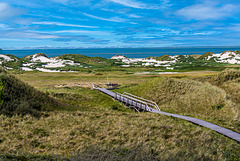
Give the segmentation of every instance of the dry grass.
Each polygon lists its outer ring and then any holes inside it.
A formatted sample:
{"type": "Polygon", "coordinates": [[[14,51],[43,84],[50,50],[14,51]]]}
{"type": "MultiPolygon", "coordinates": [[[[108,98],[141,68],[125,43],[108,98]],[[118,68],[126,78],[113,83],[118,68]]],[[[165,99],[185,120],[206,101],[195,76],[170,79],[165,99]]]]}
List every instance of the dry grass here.
{"type": "MultiPolygon", "coordinates": [[[[233,119],[239,122],[240,116],[240,96],[239,98],[240,92],[240,70],[226,69],[226,70],[222,72],[211,77],[197,78],[195,79],[198,80],[199,80],[203,82],[208,82],[212,84],[217,86],[225,91],[227,95],[227,97],[230,101],[229,102],[233,108],[232,108],[235,115],[233,119]]],[[[240,126],[240,123],[239,124],[240,126]]]]}
{"type": "Polygon", "coordinates": [[[15,116],[11,118],[0,115],[1,124],[0,129],[0,136],[1,140],[0,147],[0,153],[5,155],[10,154],[29,156],[57,156],[58,158],[65,157],[72,159],[77,159],[81,158],[99,160],[99,158],[104,158],[104,160],[118,159],[125,158],[125,159],[138,160],[144,159],[149,160],[148,158],[166,160],[195,160],[208,159],[213,160],[240,159],[240,152],[239,154],[240,145],[231,140],[212,131],[181,120],[148,113],[117,113],[113,112],[109,113],[79,112],[52,112],[48,116],[37,119],[29,116],[21,117],[15,116]]]}
{"type": "Polygon", "coordinates": [[[161,74],[162,77],[168,77],[179,78],[183,77],[188,78],[193,78],[198,77],[211,76],[216,74],[220,72],[217,71],[194,71],[190,72],[181,72],[177,73],[173,74],[175,73],[167,74],[161,74]]]}
{"type": "Polygon", "coordinates": [[[14,75],[18,78],[36,88],[41,88],[58,85],[61,84],[87,84],[83,87],[87,87],[90,88],[92,84],[92,83],[99,84],[106,84],[107,82],[107,74],[109,77],[109,81],[116,83],[118,83],[124,86],[125,85],[134,84],[138,84],[145,81],[149,79],[150,78],[145,78],[142,76],[135,76],[130,73],[134,73],[133,72],[121,71],[116,71],[112,72],[102,72],[88,73],[84,72],[68,73],[54,73],[34,72],[26,72],[22,74],[20,74],[14,75]]]}
{"type": "Polygon", "coordinates": [[[235,131],[240,132],[240,123],[239,116],[236,112],[236,104],[227,97],[227,93],[222,89],[218,87],[214,86],[207,82],[203,83],[196,81],[188,79],[159,78],[155,78],[138,86],[117,90],[121,92],[126,91],[157,102],[161,110],[178,114],[187,115],[203,119],[231,129],[235,131]]]}
{"type": "MultiPolygon", "coordinates": [[[[237,81],[231,82],[230,87],[220,88],[207,83],[202,83],[198,81],[189,80],[188,78],[194,78],[200,76],[212,75],[213,73],[206,72],[194,73],[180,73],[166,77],[177,77],[182,79],[165,78],[161,75],[132,75],[136,72],[134,71],[122,71],[91,73],[82,72],[76,73],[53,73],[27,72],[16,76],[34,87],[46,92],[68,104],[72,105],[77,108],[66,109],[71,111],[57,111],[49,113],[39,119],[28,116],[21,117],[15,116],[10,118],[0,115],[1,124],[0,129],[0,159],[22,158],[28,160],[56,160],[60,159],[71,160],[240,160],[240,145],[234,141],[212,131],[185,121],[165,116],[146,113],[141,113],[123,112],[122,107],[111,99],[97,91],[93,91],[88,88],[73,87],[69,88],[55,88],[54,86],[58,84],[79,83],[86,83],[90,84],[94,82],[105,84],[106,80],[106,75],[109,75],[110,81],[122,84],[122,89],[118,90],[128,91],[135,94],[158,102],[162,110],[197,117],[240,132],[239,114],[238,116],[235,108],[236,102],[233,102],[229,97],[228,91],[234,90],[234,85],[237,81]]],[[[235,95],[238,96],[238,90],[235,90],[235,95]]]]}
{"type": "Polygon", "coordinates": [[[84,87],[91,87],[92,82],[93,83],[100,84],[105,84],[107,81],[107,74],[109,77],[109,81],[123,85],[121,86],[126,86],[134,84],[139,84],[149,80],[152,78],[157,77],[186,77],[191,78],[196,77],[213,75],[219,72],[205,71],[193,72],[189,72],[170,74],[165,74],[161,75],[157,74],[157,73],[153,75],[147,74],[135,75],[136,72],[140,72],[136,69],[132,70],[130,69],[126,69],[126,71],[120,71],[98,72],[89,73],[85,72],[63,73],[57,73],[35,72],[25,72],[21,74],[16,74],[15,76],[25,82],[36,88],[43,88],[51,86],[53,86],[61,84],[85,84],[84,87]]]}

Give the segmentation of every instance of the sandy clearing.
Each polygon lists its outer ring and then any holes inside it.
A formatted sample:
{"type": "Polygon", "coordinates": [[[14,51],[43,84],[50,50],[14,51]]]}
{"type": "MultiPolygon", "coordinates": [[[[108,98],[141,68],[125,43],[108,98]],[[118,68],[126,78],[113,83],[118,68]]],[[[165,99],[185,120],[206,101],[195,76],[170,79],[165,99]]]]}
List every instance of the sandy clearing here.
{"type": "Polygon", "coordinates": [[[8,56],[6,55],[0,54],[0,57],[4,59],[6,61],[14,61],[14,59],[12,59],[8,56]]]}
{"type": "Polygon", "coordinates": [[[26,67],[22,67],[20,68],[24,71],[33,71],[33,69],[26,67]]]}

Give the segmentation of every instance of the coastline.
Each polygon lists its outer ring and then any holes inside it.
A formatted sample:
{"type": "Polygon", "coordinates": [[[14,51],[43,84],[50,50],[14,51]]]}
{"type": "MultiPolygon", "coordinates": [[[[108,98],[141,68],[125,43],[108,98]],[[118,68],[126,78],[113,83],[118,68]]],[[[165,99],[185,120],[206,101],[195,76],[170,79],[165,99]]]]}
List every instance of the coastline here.
{"type": "Polygon", "coordinates": [[[101,57],[109,59],[113,56],[117,54],[123,54],[127,56],[129,58],[144,58],[152,56],[152,57],[166,55],[172,55],[170,56],[179,55],[202,55],[207,52],[213,52],[217,54],[221,53],[225,51],[231,51],[240,50],[240,47],[167,47],[163,48],[93,48],[71,49],[33,49],[23,50],[25,49],[17,50],[0,50],[0,54],[11,54],[18,57],[23,58],[24,56],[31,55],[38,53],[43,53],[47,55],[48,57],[52,57],[59,56],[70,53],[73,54],[80,54],[85,56],[96,57],[101,57]]]}

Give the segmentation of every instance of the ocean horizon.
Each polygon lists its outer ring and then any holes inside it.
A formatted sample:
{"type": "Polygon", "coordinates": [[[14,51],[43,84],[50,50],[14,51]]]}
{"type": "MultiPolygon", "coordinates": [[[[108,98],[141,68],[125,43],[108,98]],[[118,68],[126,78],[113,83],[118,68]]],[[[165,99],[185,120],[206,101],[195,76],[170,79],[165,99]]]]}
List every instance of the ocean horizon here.
{"type": "Polygon", "coordinates": [[[0,50],[0,54],[11,54],[13,55],[21,58],[28,55],[32,55],[38,53],[43,53],[47,55],[48,57],[52,57],[59,56],[65,54],[80,54],[85,56],[96,57],[101,57],[108,58],[108,59],[117,54],[120,55],[124,55],[129,58],[144,58],[152,56],[153,57],[158,57],[164,55],[194,55],[196,54],[201,55],[207,52],[221,53],[225,51],[231,51],[240,50],[240,47],[162,47],[160,48],[90,48],[68,49],[39,49],[17,50],[0,50]]]}

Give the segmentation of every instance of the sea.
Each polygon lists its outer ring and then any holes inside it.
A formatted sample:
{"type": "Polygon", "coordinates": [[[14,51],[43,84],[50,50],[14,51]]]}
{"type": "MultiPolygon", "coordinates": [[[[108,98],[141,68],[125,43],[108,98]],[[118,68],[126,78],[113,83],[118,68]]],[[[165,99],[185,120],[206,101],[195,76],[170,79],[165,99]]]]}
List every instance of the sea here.
{"type": "Polygon", "coordinates": [[[0,54],[11,54],[21,58],[28,55],[32,55],[36,53],[43,53],[47,55],[48,57],[52,57],[59,56],[65,54],[79,54],[92,57],[101,57],[108,58],[108,59],[117,54],[120,55],[124,55],[129,58],[144,58],[152,56],[153,57],[157,57],[168,54],[169,55],[193,55],[197,54],[201,55],[207,52],[221,53],[225,51],[231,51],[240,50],[240,46],[238,47],[172,47],[150,48],[92,48],[70,49],[45,49],[23,50],[0,50],[0,54]]]}

